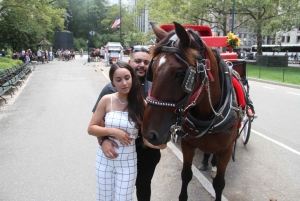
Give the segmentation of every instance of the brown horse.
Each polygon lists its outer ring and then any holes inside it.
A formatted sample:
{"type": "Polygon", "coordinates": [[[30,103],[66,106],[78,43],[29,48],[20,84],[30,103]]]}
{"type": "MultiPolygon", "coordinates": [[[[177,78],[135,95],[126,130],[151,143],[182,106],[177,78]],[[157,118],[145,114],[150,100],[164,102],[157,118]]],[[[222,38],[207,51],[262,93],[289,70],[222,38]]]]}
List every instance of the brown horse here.
{"type": "Polygon", "coordinates": [[[168,33],[156,25],[151,23],[153,30],[159,41],[152,52],[153,58],[149,66],[147,78],[153,82],[151,90],[147,98],[147,106],[145,111],[142,131],[143,135],[150,142],[155,145],[167,143],[170,139],[172,134],[181,136],[181,144],[183,155],[183,168],[181,173],[182,183],[181,192],[179,196],[179,201],[185,201],[188,199],[187,190],[188,185],[192,178],[192,172],[191,167],[196,147],[206,153],[214,154],[218,157],[217,168],[217,174],[213,181],[213,185],[216,196],[216,201],[221,201],[222,192],[225,186],[225,182],[224,178],[227,165],[232,155],[233,150],[233,146],[237,136],[237,126],[240,120],[239,115],[241,109],[237,107],[235,92],[232,87],[231,74],[232,72],[230,66],[223,61],[217,50],[213,50],[205,45],[198,33],[190,29],[186,30],[182,25],[174,22],[175,30],[168,33]]]}

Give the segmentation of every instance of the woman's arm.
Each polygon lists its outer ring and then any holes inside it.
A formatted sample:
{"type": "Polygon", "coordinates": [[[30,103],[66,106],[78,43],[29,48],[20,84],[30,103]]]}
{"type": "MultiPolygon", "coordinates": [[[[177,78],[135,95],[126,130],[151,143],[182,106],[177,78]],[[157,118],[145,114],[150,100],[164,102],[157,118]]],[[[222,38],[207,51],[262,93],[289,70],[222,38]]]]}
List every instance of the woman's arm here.
{"type": "Polygon", "coordinates": [[[102,137],[107,136],[112,137],[120,141],[121,144],[125,146],[129,144],[130,144],[131,140],[132,140],[126,132],[122,130],[115,128],[107,128],[103,126],[103,120],[106,113],[110,110],[110,95],[105,95],[107,96],[103,96],[99,102],[96,111],[93,113],[92,118],[88,127],[88,133],[91,135],[98,137],[102,137]]]}
{"type": "Polygon", "coordinates": [[[167,146],[167,144],[157,145],[159,146],[152,145],[150,142],[149,143],[147,139],[143,137],[143,141],[145,145],[151,148],[158,149],[165,149],[167,146]]]}

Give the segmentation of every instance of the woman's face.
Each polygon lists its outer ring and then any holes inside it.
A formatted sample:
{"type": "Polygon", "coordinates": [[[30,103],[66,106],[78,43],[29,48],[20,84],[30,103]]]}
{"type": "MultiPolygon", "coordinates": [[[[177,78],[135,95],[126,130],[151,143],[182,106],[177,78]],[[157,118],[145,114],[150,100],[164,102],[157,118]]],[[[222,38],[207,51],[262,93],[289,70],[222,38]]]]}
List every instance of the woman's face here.
{"type": "Polygon", "coordinates": [[[124,68],[119,68],[114,72],[113,79],[113,83],[116,88],[117,88],[118,92],[124,94],[128,94],[131,88],[132,84],[132,77],[129,70],[128,70],[124,68]]]}

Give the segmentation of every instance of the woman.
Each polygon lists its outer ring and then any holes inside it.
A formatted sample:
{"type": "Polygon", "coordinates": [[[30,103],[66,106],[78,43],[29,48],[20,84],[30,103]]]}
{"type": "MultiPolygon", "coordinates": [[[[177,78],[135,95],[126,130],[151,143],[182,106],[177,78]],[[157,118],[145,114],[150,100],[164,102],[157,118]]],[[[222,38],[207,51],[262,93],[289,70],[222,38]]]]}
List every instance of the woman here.
{"type": "MultiPolygon", "coordinates": [[[[96,162],[97,190],[97,199],[103,201],[110,201],[117,200],[122,201],[135,199],[133,196],[137,171],[137,165],[135,143],[135,139],[138,135],[138,129],[141,127],[143,115],[145,108],[145,102],[142,93],[139,81],[135,73],[129,64],[120,61],[112,65],[110,69],[109,76],[112,84],[117,88],[118,92],[104,96],[100,101],[88,127],[88,134],[98,137],[110,136],[108,137],[114,141],[120,146],[116,150],[119,155],[117,158],[113,159],[107,158],[103,152],[100,145],[99,147],[96,162]],[[98,125],[103,125],[103,118],[105,122],[105,127],[98,125]]],[[[143,139],[145,145],[154,148],[165,148],[167,145],[157,146],[153,146],[145,139],[143,139]]]]}

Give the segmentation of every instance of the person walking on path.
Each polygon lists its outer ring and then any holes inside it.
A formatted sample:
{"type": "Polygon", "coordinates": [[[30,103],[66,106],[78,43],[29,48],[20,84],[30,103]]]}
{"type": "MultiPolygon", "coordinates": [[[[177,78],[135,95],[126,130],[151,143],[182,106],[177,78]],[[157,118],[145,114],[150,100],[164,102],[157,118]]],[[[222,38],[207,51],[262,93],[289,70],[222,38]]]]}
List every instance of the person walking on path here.
{"type": "Polygon", "coordinates": [[[84,49],[80,48],[80,57],[83,57],[83,50],[84,49]]]}
{"type": "MultiPolygon", "coordinates": [[[[118,92],[103,96],[98,104],[95,112],[92,117],[91,121],[88,128],[88,134],[100,137],[107,136],[117,144],[120,149],[117,149],[118,157],[112,159],[108,158],[105,152],[99,146],[96,163],[97,189],[97,200],[106,201],[116,200],[121,201],[133,200],[134,187],[137,173],[137,158],[134,139],[138,137],[138,131],[141,127],[143,115],[146,103],[143,98],[141,87],[137,77],[130,65],[124,62],[117,62],[111,66],[109,74],[111,82],[116,88],[118,92]],[[105,126],[101,126],[104,118],[105,126]]],[[[154,148],[164,148],[167,146],[165,145],[158,147],[152,145],[143,137],[143,141],[145,145],[154,148]]]]}
{"type": "MultiPolygon", "coordinates": [[[[151,181],[153,177],[156,167],[160,160],[161,156],[160,150],[147,147],[143,146],[143,142],[141,137],[136,139],[137,165],[137,167],[136,192],[137,199],[140,201],[150,201],[151,195],[151,181]]],[[[152,85],[152,83],[146,80],[146,74],[150,61],[150,57],[149,53],[146,49],[142,48],[141,50],[132,54],[130,59],[128,62],[138,77],[143,90],[143,95],[146,99],[148,92],[152,85]]],[[[112,141],[106,138],[101,138],[98,143],[102,146],[102,150],[106,153],[108,158],[116,158],[118,155],[115,149],[118,149],[118,145],[112,141]]],[[[118,90],[109,82],[102,90],[94,107],[92,112],[95,112],[97,105],[99,101],[104,95],[114,93],[118,90]]],[[[139,129],[139,136],[141,136],[141,133],[139,129]]]]}
{"type": "Polygon", "coordinates": [[[6,56],[5,50],[3,49],[2,48],[1,56],[4,57],[6,56]]]}
{"type": "Polygon", "coordinates": [[[40,49],[38,49],[37,54],[37,62],[40,63],[38,62],[42,61],[42,54],[40,49]]]}
{"type": "Polygon", "coordinates": [[[26,62],[24,63],[29,63],[30,61],[29,51],[28,49],[25,53],[25,60],[26,62]]]}

